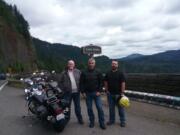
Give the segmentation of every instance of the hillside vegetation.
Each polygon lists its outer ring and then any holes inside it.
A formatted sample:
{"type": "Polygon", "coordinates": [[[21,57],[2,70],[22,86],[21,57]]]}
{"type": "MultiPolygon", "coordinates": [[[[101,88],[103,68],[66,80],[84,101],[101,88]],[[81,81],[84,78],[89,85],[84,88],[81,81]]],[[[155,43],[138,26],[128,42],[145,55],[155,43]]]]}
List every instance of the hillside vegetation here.
{"type": "Polygon", "coordinates": [[[31,37],[29,31],[29,25],[22,15],[18,10],[16,6],[12,6],[5,3],[4,1],[0,0],[0,72],[27,72],[32,70],[36,68],[36,60],[33,46],[32,45],[31,37]]]}

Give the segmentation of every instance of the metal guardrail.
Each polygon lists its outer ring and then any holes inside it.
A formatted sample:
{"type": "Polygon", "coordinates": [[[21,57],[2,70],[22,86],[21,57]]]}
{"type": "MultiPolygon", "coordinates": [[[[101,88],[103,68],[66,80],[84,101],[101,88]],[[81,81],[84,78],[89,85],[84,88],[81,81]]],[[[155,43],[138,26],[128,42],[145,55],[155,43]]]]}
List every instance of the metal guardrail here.
{"type": "Polygon", "coordinates": [[[0,81],[0,92],[3,88],[8,82],[7,80],[6,80],[4,81],[0,81]]]}
{"type": "Polygon", "coordinates": [[[141,92],[129,90],[126,90],[125,93],[127,96],[133,99],[143,101],[150,103],[156,104],[169,107],[177,109],[180,109],[180,97],[171,96],[167,95],[157,94],[151,93],[141,92]]]}

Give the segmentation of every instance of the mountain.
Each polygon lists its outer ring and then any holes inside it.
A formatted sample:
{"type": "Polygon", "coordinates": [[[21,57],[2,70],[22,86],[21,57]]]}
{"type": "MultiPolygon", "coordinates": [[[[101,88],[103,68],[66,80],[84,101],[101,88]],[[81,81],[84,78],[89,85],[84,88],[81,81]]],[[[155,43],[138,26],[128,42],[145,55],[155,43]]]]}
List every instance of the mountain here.
{"type": "MultiPolygon", "coordinates": [[[[40,69],[55,70],[59,72],[63,70],[66,65],[67,61],[71,59],[75,60],[76,64],[77,67],[81,69],[82,69],[88,66],[87,65],[88,56],[81,53],[81,48],[75,46],[62,44],[58,43],[54,44],[49,43],[36,38],[33,38],[33,43],[35,47],[38,59],[38,66],[40,69]]],[[[120,69],[125,72],[128,73],[179,73],[180,71],[180,50],[174,50],[170,51],[169,51],[152,55],[148,55],[134,54],[123,58],[117,60],[120,61],[120,69]]],[[[96,61],[97,68],[101,69],[104,73],[105,72],[111,68],[111,59],[104,55],[102,56],[95,57],[96,61]]]]}
{"type": "MultiPolygon", "coordinates": [[[[65,44],[57,43],[52,44],[41,40],[36,38],[33,38],[33,43],[36,51],[38,62],[37,61],[39,70],[40,69],[55,70],[58,72],[61,72],[66,66],[68,60],[72,59],[75,61],[76,65],[79,69],[83,69],[87,67],[87,62],[89,57],[86,55],[82,54],[81,48],[79,48],[79,47],[65,44]]],[[[110,59],[106,56],[97,56],[99,57],[95,57],[96,61],[97,68],[98,68],[105,72],[107,69],[107,67],[110,68],[110,59]]]]}
{"type": "Polygon", "coordinates": [[[83,62],[87,61],[88,57],[88,56],[82,54],[80,48],[75,46],[62,44],[60,43],[56,43],[52,44],[38,39],[37,38],[33,38],[33,43],[37,54],[38,62],[38,67],[41,69],[54,70],[59,71],[59,72],[63,70],[66,65],[67,61],[71,59],[73,59],[75,62],[77,67],[79,68],[83,68],[85,67],[85,63],[83,62]]]}
{"type": "Polygon", "coordinates": [[[106,72],[111,69],[111,59],[108,57],[104,55],[96,57],[95,58],[96,62],[96,66],[99,70],[100,68],[102,72],[106,72]]]}
{"type": "Polygon", "coordinates": [[[152,55],[145,57],[145,59],[151,62],[151,61],[160,62],[171,62],[169,61],[174,62],[180,62],[180,50],[170,50],[168,51],[152,55]]]}
{"type": "Polygon", "coordinates": [[[16,6],[12,6],[5,3],[4,1],[0,0],[0,72],[5,72],[7,71],[12,72],[26,72],[31,71],[36,68],[35,62],[36,60],[34,50],[32,45],[31,38],[29,32],[29,27],[28,23],[24,18],[20,12],[18,10],[16,6]]]}
{"type": "Polygon", "coordinates": [[[145,56],[137,58],[125,60],[121,59],[119,60],[122,61],[124,63],[123,68],[127,71],[125,72],[138,73],[180,73],[180,50],[170,50],[165,52],[159,53],[152,55],[145,56]]]}
{"type": "Polygon", "coordinates": [[[137,54],[132,54],[125,57],[121,58],[121,60],[130,60],[131,59],[143,57],[144,55],[136,53],[137,54]]]}

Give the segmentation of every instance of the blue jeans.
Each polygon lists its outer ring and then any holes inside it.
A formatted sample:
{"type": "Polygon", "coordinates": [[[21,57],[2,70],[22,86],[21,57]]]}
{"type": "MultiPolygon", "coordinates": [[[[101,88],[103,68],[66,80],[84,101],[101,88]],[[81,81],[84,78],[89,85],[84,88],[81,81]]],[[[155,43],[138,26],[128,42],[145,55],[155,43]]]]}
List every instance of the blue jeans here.
{"type": "Polygon", "coordinates": [[[64,99],[65,98],[67,100],[69,100],[69,105],[70,107],[73,99],[74,105],[75,113],[78,120],[79,121],[83,120],[82,119],[81,111],[80,100],[80,93],[78,92],[76,93],[65,93],[64,99]]]}
{"type": "Polygon", "coordinates": [[[96,92],[92,92],[90,93],[86,93],[86,101],[88,114],[90,123],[94,123],[95,115],[94,117],[93,108],[93,99],[95,102],[95,104],[98,112],[99,122],[100,125],[104,124],[104,113],[102,107],[102,102],[100,96],[96,96],[96,92]]]}
{"type": "Polygon", "coordinates": [[[108,96],[109,108],[109,122],[110,122],[114,123],[115,121],[115,107],[117,105],[118,109],[120,120],[121,123],[125,123],[126,119],[125,118],[125,111],[124,107],[122,107],[118,105],[117,104],[117,97],[119,95],[113,95],[109,93],[107,96],[108,96]]]}

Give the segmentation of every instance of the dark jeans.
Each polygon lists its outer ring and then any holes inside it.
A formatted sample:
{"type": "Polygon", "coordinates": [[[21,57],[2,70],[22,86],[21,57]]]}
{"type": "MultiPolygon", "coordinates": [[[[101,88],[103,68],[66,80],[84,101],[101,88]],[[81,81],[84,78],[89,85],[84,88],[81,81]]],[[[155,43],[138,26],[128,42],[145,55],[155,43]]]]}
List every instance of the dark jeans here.
{"type": "Polygon", "coordinates": [[[125,123],[126,119],[125,118],[125,109],[122,107],[118,105],[117,104],[117,99],[118,95],[113,95],[109,93],[107,96],[108,96],[109,108],[109,122],[110,122],[114,123],[115,121],[115,106],[117,105],[120,118],[120,122],[123,123],[125,123]]]}
{"type": "Polygon", "coordinates": [[[69,100],[69,106],[71,107],[72,100],[73,100],[74,104],[75,113],[78,120],[79,121],[83,120],[82,119],[81,111],[80,102],[80,93],[78,92],[76,93],[65,93],[64,98],[67,100],[69,100]]]}
{"type": "Polygon", "coordinates": [[[95,102],[95,104],[98,112],[99,122],[100,125],[104,124],[104,113],[102,107],[102,102],[100,96],[96,96],[96,92],[92,92],[90,93],[86,93],[86,101],[88,114],[90,122],[90,123],[94,123],[95,115],[94,117],[93,108],[93,99],[95,102]]]}

